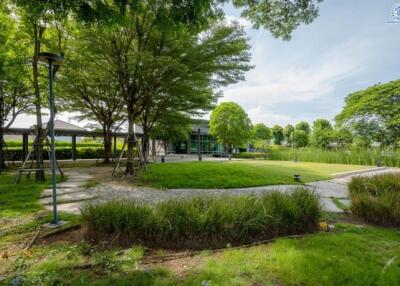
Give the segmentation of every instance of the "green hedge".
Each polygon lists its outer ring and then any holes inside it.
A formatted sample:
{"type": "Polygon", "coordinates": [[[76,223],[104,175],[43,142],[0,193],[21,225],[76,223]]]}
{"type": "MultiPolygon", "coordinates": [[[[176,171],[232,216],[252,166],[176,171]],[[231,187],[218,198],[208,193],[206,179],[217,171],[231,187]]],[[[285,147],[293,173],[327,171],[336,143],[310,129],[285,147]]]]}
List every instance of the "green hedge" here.
{"type": "Polygon", "coordinates": [[[383,174],[370,177],[354,177],[349,184],[350,197],[352,202],[351,209],[353,213],[362,217],[370,222],[386,225],[393,225],[400,226],[400,173],[392,173],[390,174],[383,174]]]}
{"type": "MultiPolygon", "coordinates": [[[[103,150],[101,148],[83,147],[78,147],[76,150],[76,159],[93,159],[97,158],[102,155],[103,150]]],[[[17,147],[9,147],[6,152],[6,156],[11,160],[16,161],[20,161],[22,158],[23,152],[21,148],[17,147]]],[[[72,149],[67,147],[57,147],[56,152],[57,159],[72,159],[72,149]]],[[[48,156],[47,152],[44,152],[44,158],[48,160],[48,156]]]]}
{"type": "MultiPolygon", "coordinates": [[[[97,142],[77,142],[77,147],[87,147],[85,148],[92,147],[101,148],[102,146],[102,144],[97,142]]],[[[23,148],[22,147],[22,141],[7,140],[6,143],[8,148],[17,147],[23,148]]],[[[71,142],[67,142],[57,141],[55,143],[56,147],[72,147],[72,143],[71,142]]],[[[34,145],[33,144],[32,140],[28,145],[30,146],[34,145]]]]}
{"type": "Polygon", "coordinates": [[[400,152],[396,151],[373,149],[369,149],[363,150],[359,149],[345,150],[341,149],[333,150],[326,150],[314,148],[301,148],[294,150],[290,148],[284,149],[271,149],[268,153],[268,158],[272,160],[282,160],[286,161],[295,160],[305,162],[312,162],[331,163],[361,165],[377,165],[379,162],[385,166],[391,166],[400,167],[400,152]]]}
{"type": "Polygon", "coordinates": [[[304,233],[314,231],[317,227],[321,213],[318,196],[309,190],[299,189],[291,193],[271,192],[260,197],[250,196],[228,197],[199,197],[188,200],[172,200],[160,203],[152,207],[146,204],[140,204],[132,200],[115,200],[106,202],[88,203],[82,208],[82,219],[89,238],[95,241],[112,240],[113,242],[154,244],[158,246],[177,248],[222,247],[229,243],[233,245],[257,241],[283,235],[304,233]]]}

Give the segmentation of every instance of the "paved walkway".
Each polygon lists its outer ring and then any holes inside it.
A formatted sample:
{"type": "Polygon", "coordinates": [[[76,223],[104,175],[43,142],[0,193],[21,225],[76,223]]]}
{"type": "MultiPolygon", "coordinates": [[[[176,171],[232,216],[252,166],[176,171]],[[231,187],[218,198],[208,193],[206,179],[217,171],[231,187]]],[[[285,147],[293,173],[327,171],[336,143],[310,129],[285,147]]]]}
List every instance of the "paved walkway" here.
{"type": "MultiPolygon", "coordinates": [[[[58,195],[58,207],[59,211],[79,214],[81,205],[86,201],[95,200],[105,201],[112,199],[132,199],[142,202],[155,203],[171,199],[183,199],[201,195],[206,196],[214,195],[216,196],[253,194],[258,195],[273,191],[288,192],[294,191],[299,185],[279,185],[245,188],[223,189],[177,189],[161,190],[157,189],[133,187],[125,184],[109,183],[103,183],[97,186],[89,188],[85,187],[86,183],[93,178],[91,175],[79,171],[67,171],[68,181],[59,184],[58,195]]],[[[332,198],[339,200],[343,205],[350,205],[347,185],[353,176],[368,176],[390,172],[400,172],[399,168],[382,168],[382,169],[353,174],[343,175],[334,179],[309,183],[303,185],[307,188],[315,191],[321,198],[322,207],[327,211],[339,213],[344,211],[337,207],[332,198]]],[[[41,202],[49,209],[51,209],[52,198],[51,197],[51,189],[46,189],[42,194],[41,202]]]]}

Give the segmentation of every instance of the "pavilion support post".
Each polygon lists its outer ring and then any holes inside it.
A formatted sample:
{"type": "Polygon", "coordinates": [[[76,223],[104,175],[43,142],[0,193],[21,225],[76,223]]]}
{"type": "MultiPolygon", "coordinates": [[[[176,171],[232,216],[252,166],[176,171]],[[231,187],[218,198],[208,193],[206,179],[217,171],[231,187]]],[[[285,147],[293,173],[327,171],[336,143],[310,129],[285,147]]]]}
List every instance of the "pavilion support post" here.
{"type": "Polygon", "coordinates": [[[76,154],[76,135],[72,135],[72,151],[71,153],[73,162],[74,160],[75,162],[77,157],[76,154]]]}
{"type": "Polygon", "coordinates": [[[28,133],[24,133],[22,136],[22,140],[23,144],[22,144],[23,149],[22,154],[22,160],[20,161],[24,162],[26,159],[28,155],[29,141],[29,135],[28,133]]]}
{"type": "Polygon", "coordinates": [[[188,135],[187,146],[187,154],[190,155],[191,151],[191,133],[190,131],[188,135]]]}

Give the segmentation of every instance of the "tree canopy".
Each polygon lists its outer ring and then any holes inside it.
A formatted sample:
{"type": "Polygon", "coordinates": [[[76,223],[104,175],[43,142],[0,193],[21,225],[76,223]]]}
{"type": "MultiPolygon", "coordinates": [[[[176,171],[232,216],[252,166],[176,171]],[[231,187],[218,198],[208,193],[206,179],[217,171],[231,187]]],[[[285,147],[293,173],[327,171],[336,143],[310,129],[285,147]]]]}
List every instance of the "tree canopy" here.
{"type": "Polygon", "coordinates": [[[278,125],[276,125],[272,127],[272,133],[274,144],[279,145],[281,145],[284,139],[284,131],[282,127],[278,125]]]}
{"type": "Polygon", "coordinates": [[[313,122],[313,126],[311,136],[311,142],[313,146],[317,147],[326,148],[331,142],[332,131],[333,129],[331,124],[328,120],[324,119],[318,119],[313,122]]]}
{"type": "Polygon", "coordinates": [[[210,134],[214,136],[217,140],[219,142],[223,144],[226,152],[231,148],[235,146],[238,147],[246,143],[251,135],[251,122],[248,116],[244,110],[237,104],[233,102],[224,102],[217,106],[211,113],[209,127],[210,125],[210,134]]]}
{"type": "Polygon", "coordinates": [[[369,140],[375,140],[387,145],[394,145],[399,142],[400,138],[400,79],[383,84],[378,84],[370,87],[364,90],[358,91],[347,96],[344,107],[341,113],[336,116],[336,121],[341,125],[349,126],[356,134],[369,140]],[[381,136],[383,132],[386,136],[381,136]]]}

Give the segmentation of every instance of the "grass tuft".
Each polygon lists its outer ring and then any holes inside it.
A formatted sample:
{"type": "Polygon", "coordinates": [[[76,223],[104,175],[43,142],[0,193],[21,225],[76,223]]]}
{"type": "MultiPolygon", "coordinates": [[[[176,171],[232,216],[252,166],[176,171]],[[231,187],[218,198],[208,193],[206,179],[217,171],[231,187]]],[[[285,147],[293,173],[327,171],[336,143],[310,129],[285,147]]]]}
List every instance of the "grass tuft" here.
{"type": "Polygon", "coordinates": [[[392,173],[390,174],[384,174],[371,177],[354,177],[349,184],[350,197],[352,201],[352,205],[351,208],[353,212],[370,222],[385,225],[400,225],[400,173],[392,173]]]}

